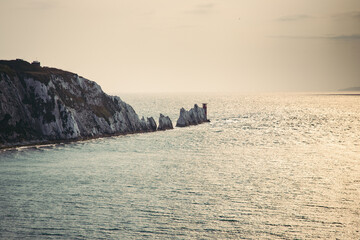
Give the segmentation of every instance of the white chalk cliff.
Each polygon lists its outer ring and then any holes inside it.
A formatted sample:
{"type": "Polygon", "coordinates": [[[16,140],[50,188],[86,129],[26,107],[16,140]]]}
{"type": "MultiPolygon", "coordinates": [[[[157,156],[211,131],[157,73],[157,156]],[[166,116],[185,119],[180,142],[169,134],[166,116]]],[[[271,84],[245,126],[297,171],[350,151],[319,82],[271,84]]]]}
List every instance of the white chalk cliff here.
{"type": "Polygon", "coordinates": [[[99,85],[76,74],[53,68],[41,67],[22,60],[5,61],[1,59],[0,64],[0,147],[25,144],[29,142],[38,143],[55,140],[73,140],[119,134],[156,131],[157,127],[154,118],[140,119],[132,107],[116,96],[110,96],[103,92],[99,85]]]}

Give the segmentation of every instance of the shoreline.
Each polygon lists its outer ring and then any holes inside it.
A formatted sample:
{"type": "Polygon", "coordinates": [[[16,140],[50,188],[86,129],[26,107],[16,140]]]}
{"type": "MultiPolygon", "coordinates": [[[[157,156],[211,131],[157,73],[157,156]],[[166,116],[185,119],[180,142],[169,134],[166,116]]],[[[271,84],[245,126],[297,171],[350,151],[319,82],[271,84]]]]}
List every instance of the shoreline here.
{"type": "MultiPolygon", "coordinates": [[[[42,146],[56,144],[67,144],[77,142],[81,142],[95,139],[104,138],[123,136],[127,135],[144,134],[159,132],[163,132],[168,130],[172,130],[176,128],[180,129],[185,127],[174,127],[173,129],[160,130],[152,131],[142,131],[125,133],[103,134],[103,135],[88,137],[84,137],[73,139],[51,140],[37,140],[27,141],[20,143],[16,143],[8,145],[2,146],[0,144],[0,154],[5,151],[8,150],[15,149],[21,147],[29,147],[42,146]]],[[[211,122],[210,120],[207,120],[203,122],[195,125],[189,125],[184,128],[189,127],[211,122]]]]}
{"type": "Polygon", "coordinates": [[[29,147],[42,146],[56,144],[66,144],[85,141],[102,138],[106,138],[113,137],[129,135],[136,134],[143,134],[157,132],[159,131],[151,131],[145,132],[138,131],[140,132],[123,133],[105,134],[97,136],[88,137],[84,137],[72,139],[68,139],[50,140],[39,140],[25,141],[21,143],[17,143],[6,145],[0,145],[0,153],[4,151],[13,149],[21,147],[29,147]]]}

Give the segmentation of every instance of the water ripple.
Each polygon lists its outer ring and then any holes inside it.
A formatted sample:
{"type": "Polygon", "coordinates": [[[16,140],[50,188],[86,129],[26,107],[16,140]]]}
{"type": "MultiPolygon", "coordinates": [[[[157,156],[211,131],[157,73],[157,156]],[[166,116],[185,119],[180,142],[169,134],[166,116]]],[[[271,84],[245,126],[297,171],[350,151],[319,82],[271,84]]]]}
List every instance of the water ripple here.
{"type": "Polygon", "coordinates": [[[359,148],[360,144],[360,97],[295,95],[275,96],[194,96],[186,98],[166,95],[150,96],[129,96],[128,102],[142,115],[158,117],[159,105],[165,114],[176,120],[180,107],[190,108],[194,102],[208,101],[210,123],[188,128],[178,128],[172,131],[147,134],[139,134],[98,139],[76,143],[19,148],[0,152],[0,239],[24,238],[37,239],[59,238],[64,239],[136,239],[140,238],[221,239],[233,238],[250,239],[360,239],[360,217],[360,176],[359,148]]]}

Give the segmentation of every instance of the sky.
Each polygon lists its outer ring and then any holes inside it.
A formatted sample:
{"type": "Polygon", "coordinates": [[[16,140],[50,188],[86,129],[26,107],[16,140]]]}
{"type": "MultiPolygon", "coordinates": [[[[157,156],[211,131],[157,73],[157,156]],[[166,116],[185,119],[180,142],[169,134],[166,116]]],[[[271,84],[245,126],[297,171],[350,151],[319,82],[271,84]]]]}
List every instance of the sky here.
{"type": "Polygon", "coordinates": [[[354,0],[146,0],[0,0],[0,59],[14,59],[19,58],[29,61],[38,60],[43,65],[70,71],[97,82],[107,93],[120,92],[128,93],[167,92],[214,92],[323,91],[334,91],[344,88],[360,86],[360,0],[354,0]]]}

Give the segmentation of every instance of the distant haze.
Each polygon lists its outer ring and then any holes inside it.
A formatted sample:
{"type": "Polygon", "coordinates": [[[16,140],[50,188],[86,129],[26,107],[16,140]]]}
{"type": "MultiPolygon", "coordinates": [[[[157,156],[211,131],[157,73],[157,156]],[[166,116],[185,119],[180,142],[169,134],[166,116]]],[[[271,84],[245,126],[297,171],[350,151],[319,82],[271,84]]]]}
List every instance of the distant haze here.
{"type": "Polygon", "coordinates": [[[106,92],[203,92],[230,91],[234,92],[271,91],[327,91],[360,86],[360,0],[354,0],[220,0],[187,0],[181,1],[153,0],[0,0],[0,59],[21,58],[28,61],[38,60],[44,65],[71,71],[99,83],[106,92]]]}

